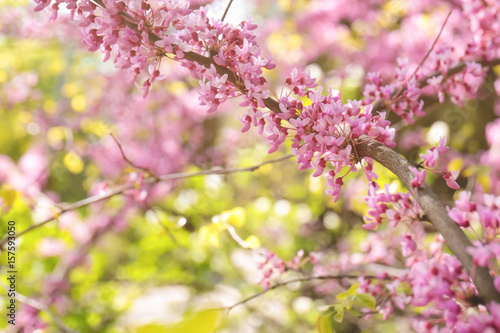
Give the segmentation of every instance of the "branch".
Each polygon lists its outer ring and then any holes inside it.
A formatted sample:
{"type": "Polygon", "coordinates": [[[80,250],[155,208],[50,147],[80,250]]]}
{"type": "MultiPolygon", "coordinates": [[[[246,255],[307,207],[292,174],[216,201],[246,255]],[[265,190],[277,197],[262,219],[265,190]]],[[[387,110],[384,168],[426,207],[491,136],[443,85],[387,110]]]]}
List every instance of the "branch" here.
{"type": "Polygon", "coordinates": [[[437,43],[445,27],[452,12],[452,10],[450,10],[438,34],[430,48],[413,73],[410,77],[409,79],[410,79],[417,74],[418,69],[420,69],[427,59],[437,43]]]}
{"type": "MultiPolygon", "coordinates": [[[[135,183],[128,183],[117,187],[107,192],[89,197],[74,203],[60,210],[41,222],[34,224],[16,235],[16,237],[20,237],[25,234],[46,224],[66,213],[115,196],[135,187],[135,183]]],[[[204,175],[208,175],[215,174],[220,175],[231,174],[241,172],[252,172],[267,164],[277,163],[288,159],[294,155],[288,154],[278,158],[269,160],[254,166],[244,168],[222,169],[202,170],[204,171],[185,173],[177,173],[164,175],[157,178],[151,177],[145,179],[143,183],[152,184],[164,181],[168,181],[193,177],[204,175]]],[[[7,236],[0,243],[0,249],[4,247],[8,240],[7,236]]]]}
{"type": "Polygon", "coordinates": [[[429,186],[425,183],[418,189],[412,188],[411,183],[414,177],[413,173],[409,169],[410,163],[404,158],[391,149],[373,140],[367,141],[370,138],[364,137],[359,140],[368,142],[355,145],[359,155],[365,157],[370,157],[378,162],[395,174],[413,194],[418,203],[431,222],[443,236],[448,246],[454,255],[458,258],[469,275],[473,280],[482,301],[488,303],[492,301],[500,302],[500,295],[494,286],[493,279],[489,273],[488,269],[483,267],[475,267],[471,255],[465,250],[469,247],[473,246],[461,228],[449,217],[443,204],[429,186]]]}
{"type": "MultiPolygon", "coordinates": [[[[23,295],[16,291],[15,299],[22,303],[40,311],[47,312],[53,320],[56,325],[62,332],[67,333],[76,333],[76,331],[70,329],[66,325],[59,316],[58,316],[52,311],[44,304],[36,300],[23,295]]],[[[2,287],[7,290],[6,286],[2,284],[2,287]]]]}
{"type": "Polygon", "coordinates": [[[233,0],[230,0],[227,6],[226,7],[221,19],[222,23],[223,22],[227,14],[229,9],[232,4],[233,0]]]}
{"type": "Polygon", "coordinates": [[[155,208],[147,206],[147,207],[154,215],[159,225],[164,229],[168,236],[175,245],[179,248],[181,248],[185,250],[185,246],[180,243],[174,235],[168,226],[164,224],[161,218],[157,212],[155,208]]]}
{"type": "Polygon", "coordinates": [[[149,168],[145,167],[139,166],[132,162],[125,154],[122,146],[120,143],[112,133],[110,133],[111,136],[117,145],[119,149],[123,159],[129,164],[136,169],[144,171],[145,173],[155,179],[159,179],[158,178],[149,168]]]}
{"type": "MultiPolygon", "coordinates": [[[[459,64],[454,67],[450,68],[445,74],[439,71],[434,72],[430,74],[425,78],[417,82],[422,86],[425,85],[428,79],[441,75],[444,77],[448,78],[457,74],[461,72],[465,68],[467,64],[465,62],[459,64]]],[[[500,59],[493,59],[495,60],[488,61],[484,60],[480,61],[474,61],[479,64],[483,67],[494,67],[500,64],[500,59]]],[[[384,99],[379,99],[373,106],[373,111],[379,111],[383,108],[385,101],[384,99]]],[[[403,87],[399,90],[395,89],[391,94],[391,100],[396,94],[403,93],[408,89],[405,87],[403,87]]]]}
{"type": "MultiPolygon", "coordinates": [[[[227,307],[219,308],[216,310],[226,310],[229,312],[234,308],[238,306],[246,303],[270,291],[293,283],[309,281],[314,280],[319,280],[348,279],[357,279],[361,277],[365,278],[374,279],[378,279],[374,276],[370,275],[362,276],[364,275],[347,275],[343,274],[341,275],[322,275],[316,276],[314,275],[297,278],[277,283],[262,291],[252,295],[232,305],[227,307]]],[[[390,279],[389,277],[384,279],[390,279]]]]}

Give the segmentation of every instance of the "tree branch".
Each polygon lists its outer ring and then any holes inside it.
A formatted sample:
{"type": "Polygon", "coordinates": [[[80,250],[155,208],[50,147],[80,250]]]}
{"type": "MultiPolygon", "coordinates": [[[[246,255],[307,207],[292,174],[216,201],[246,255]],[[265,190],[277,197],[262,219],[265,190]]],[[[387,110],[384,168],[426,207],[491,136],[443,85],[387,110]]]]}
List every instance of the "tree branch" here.
{"type": "MultiPolygon", "coordinates": [[[[16,235],[16,237],[20,237],[27,233],[48,223],[66,213],[115,196],[135,187],[135,183],[128,183],[117,187],[107,192],[89,197],[69,205],[69,206],[60,209],[60,210],[41,222],[34,224],[16,235]]],[[[294,155],[288,154],[278,158],[269,160],[254,166],[244,168],[222,169],[203,170],[198,172],[169,174],[156,177],[145,178],[144,183],[151,184],[157,183],[161,181],[166,181],[182,179],[204,175],[208,175],[215,174],[220,175],[231,174],[241,172],[252,172],[267,164],[277,163],[288,159],[294,155]]],[[[0,249],[4,247],[8,240],[6,236],[0,243],[0,249]]]]}
{"type": "Polygon", "coordinates": [[[226,7],[221,19],[221,21],[225,21],[224,20],[228,12],[230,7],[232,4],[233,0],[230,0],[227,6],[226,7]]]}
{"type": "MultiPolygon", "coordinates": [[[[339,275],[316,275],[306,276],[285,281],[277,283],[262,291],[252,295],[230,306],[216,309],[217,310],[226,310],[229,312],[234,308],[240,305],[242,305],[254,299],[263,295],[272,290],[294,283],[315,280],[353,279],[357,279],[361,277],[371,279],[378,279],[374,276],[370,275],[352,275],[343,274],[339,275]]],[[[389,277],[384,279],[390,279],[389,277]]]]}
{"type": "Polygon", "coordinates": [[[453,253],[460,261],[465,269],[473,280],[482,301],[488,303],[492,301],[500,302],[500,295],[494,286],[492,278],[487,268],[474,266],[473,260],[466,248],[473,246],[470,241],[462,230],[448,215],[444,206],[437,196],[425,182],[418,190],[410,185],[415,175],[409,169],[410,163],[404,158],[391,149],[373,140],[363,137],[361,141],[370,140],[361,144],[357,144],[356,148],[359,155],[365,157],[370,157],[378,162],[395,174],[413,194],[418,203],[431,222],[443,236],[448,246],[453,253]]]}
{"type": "Polygon", "coordinates": [[[430,48],[427,52],[426,54],[417,67],[412,74],[409,79],[416,75],[417,71],[420,69],[427,59],[437,43],[445,27],[452,12],[452,10],[450,10],[450,11],[446,17],[444,22],[438,34],[430,48]]]}
{"type": "MultiPolygon", "coordinates": [[[[419,81],[418,81],[421,86],[426,84],[427,80],[434,77],[441,75],[445,77],[450,77],[455,75],[459,73],[466,67],[467,63],[461,63],[450,69],[443,75],[441,71],[434,72],[430,74],[425,78],[419,81]]],[[[484,60],[475,62],[479,64],[483,67],[494,67],[500,64],[500,59],[493,59],[495,60],[488,61],[484,60]]],[[[384,99],[379,99],[373,106],[373,111],[381,111],[384,105],[385,101],[384,99]]],[[[391,99],[397,94],[404,93],[407,89],[406,87],[402,87],[400,90],[396,89],[391,93],[391,99]]]]}
{"type": "MultiPolygon", "coordinates": [[[[49,309],[49,307],[37,300],[28,297],[23,295],[16,291],[16,295],[15,299],[22,303],[32,307],[32,308],[48,313],[53,320],[56,325],[61,331],[65,333],[76,333],[76,331],[69,329],[59,316],[57,316],[54,312],[49,309]]],[[[7,290],[6,286],[2,285],[3,288],[7,290]]]]}
{"type": "Polygon", "coordinates": [[[158,179],[154,172],[153,172],[148,168],[137,165],[130,160],[126,155],[121,144],[120,143],[112,133],[110,133],[111,136],[117,145],[119,149],[123,159],[129,164],[136,169],[144,171],[147,175],[153,177],[154,179],[158,179]]]}

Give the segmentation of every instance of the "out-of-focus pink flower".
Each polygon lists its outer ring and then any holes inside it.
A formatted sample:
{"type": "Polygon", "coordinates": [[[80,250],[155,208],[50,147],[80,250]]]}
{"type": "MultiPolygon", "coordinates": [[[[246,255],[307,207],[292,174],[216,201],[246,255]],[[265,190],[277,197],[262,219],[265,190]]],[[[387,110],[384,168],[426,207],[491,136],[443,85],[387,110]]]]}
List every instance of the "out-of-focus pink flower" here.
{"type": "Polygon", "coordinates": [[[426,176],[427,172],[424,168],[420,171],[418,171],[418,169],[414,167],[410,166],[409,169],[414,173],[415,177],[412,181],[411,184],[412,187],[416,187],[417,188],[421,187],[423,183],[425,183],[426,176]]]}

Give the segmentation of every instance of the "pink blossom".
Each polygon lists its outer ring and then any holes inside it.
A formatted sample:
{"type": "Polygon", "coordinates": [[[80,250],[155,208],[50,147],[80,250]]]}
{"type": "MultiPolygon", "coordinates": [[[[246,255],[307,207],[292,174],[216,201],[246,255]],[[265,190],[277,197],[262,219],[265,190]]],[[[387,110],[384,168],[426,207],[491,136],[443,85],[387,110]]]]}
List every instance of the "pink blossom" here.
{"type": "Polygon", "coordinates": [[[413,240],[411,235],[404,235],[406,236],[402,236],[400,239],[402,246],[402,250],[403,254],[405,257],[409,255],[416,250],[417,246],[416,242],[413,240]]]}
{"type": "Polygon", "coordinates": [[[459,171],[457,170],[450,171],[452,172],[446,171],[443,176],[443,177],[445,180],[447,185],[451,188],[456,190],[460,189],[460,187],[456,181],[455,181],[459,174],[459,171]]]}
{"type": "Polygon", "coordinates": [[[472,212],[476,210],[476,203],[470,201],[471,194],[472,193],[467,191],[463,191],[459,193],[459,198],[455,203],[456,207],[461,210],[464,211],[468,212],[472,212]]]}
{"type": "Polygon", "coordinates": [[[481,267],[486,267],[490,262],[494,258],[500,258],[500,243],[494,242],[484,245],[480,245],[475,247],[471,247],[466,250],[472,255],[474,260],[474,264],[481,267]]]}
{"type": "Polygon", "coordinates": [[[459,226],[464,227],[464,228],[469,227],[470,224],[465,212],[462,211],[458,208],[457,207],[450,209],[447,206],[448,214],[452,220],[456,222],[459,226]]]}
{"type": "Polygon", "coordinates": [[[438,150],[434,149],[431,149],[427,150],[426,154],[420,154],[420,157],[424,160],[424,164],[426,167],[433,168],[435,165],[439,155],[438,154],[438,150]]]}
{"type": "Polygon", "coordinates": [[[496,277],[494,280],[494,285],[497,291],[500,292],[500,277],[496,277]]]}
{"type": "Polygon", "coordinates": [[[62,240],[49,238],[47,238],[49,237],[45,238],[37,245],[37,249],[40,254],[41,255],[47,257],[54,257],[63,254],[66,249],[65,243],[62,240]]]}
{"type": "Polygon", "coordinates": [[[427,173],[425,169],[423,169],[420,171],[418,171],[418,169],[414,167],[410,166],[409,169],[414,173],[415,177],[412,181],[411,183],[412,187],[420,188],[425,182],[426,177],[426,173],[427,173]]]}

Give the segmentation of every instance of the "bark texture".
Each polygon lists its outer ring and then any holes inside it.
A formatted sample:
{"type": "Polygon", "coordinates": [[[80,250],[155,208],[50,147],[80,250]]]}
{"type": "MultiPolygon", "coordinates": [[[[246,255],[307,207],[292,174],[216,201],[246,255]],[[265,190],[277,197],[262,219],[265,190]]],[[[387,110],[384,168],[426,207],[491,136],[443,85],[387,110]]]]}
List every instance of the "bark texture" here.
{"type": "Polygon", "coordinates": [[[356,149],[359,155],[370,157],[394,173],[405,185],[408,189],[412,190],[415,198],[424,212],[429,218],[430,221],[443,236],[449,248],[460,261],[473,280],[482,302],[487,303],[493,301],[500,302],[500,295],[497,291],[493,283],[493,279],[487,268],[474,266],[472,256],[465,250],[469,247],[473,246],[463,231],[448,215],[444,206],[437,196],[425,182],[421,188],[416,189],[411,187],[411,182],[415,175],[409,169],[410,163],[404,158],[391,149],[373,140],[370,141],[356,145],[356,149]]]}

